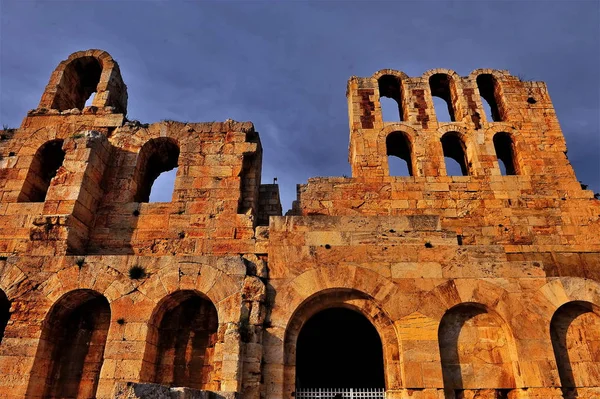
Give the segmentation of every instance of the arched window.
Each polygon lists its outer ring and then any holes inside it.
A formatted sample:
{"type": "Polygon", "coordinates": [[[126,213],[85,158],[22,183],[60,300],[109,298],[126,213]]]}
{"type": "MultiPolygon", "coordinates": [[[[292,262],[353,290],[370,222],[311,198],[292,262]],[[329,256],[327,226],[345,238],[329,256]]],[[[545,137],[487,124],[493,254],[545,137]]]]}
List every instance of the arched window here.
{"type": "Polygon", "coordinates": [[[3,338],[6,327],[10,318],[10,302],[7,297],[5,293],[0,289],[0,344],[3,338]]]}
{"type": "Polygon", "coordinates": [[[564,304],[555,312],[550,324],[551,339],[563,392],[571,392],[564,397],[577,397],[577,387],[600,387],[600,308],[588,302],[575,301],[564,304]]]}
{"type": "Polygon", "coordinates": [[[317,388],[385,388],[382,342],[376,329],[366,317],[356,311],[344,308],[330,308],[321,311],[310,318],[303,326],[298,336],[296,351],[296,389],[317,388]]]}
{"type": "Polygon", "coordinates": [[[386,149],[388,157],[388,167],[390,176],[413,176],[412,165],[411,147],[410,142],[404,132],[391,132],[386,139],[386,149]]]}
{"type": "Polygon", "coordinates": [[[483,99],[482,103],[485,109],[485,114],[488,121],[500,121],[504,120],[503,109],[501,106],[499,88],[498,82],[494,76],[490,74],[479,74],[476,79],[481,98],[483,99]]]}
{"type": "Polygon", "coordinates": [[[177,169],[180,150],[178,146],[174,140],[169,138],[157,138],[149,141],[141,148],[138,159],[135,176],[136,176],[137,189],[134,198],[134,202],[170,202],[172,197],[177,169]]]}
{"type": "Polygon", "coordinates": [[[215,373],[215,345],[217,341],[218,319],[217,310],[210,300],[193,291],[184,290],[175,292],[161,301],[150,320],[148,338],[142,371],[142,380],[165,385],[176,386],[183,386],[197,389],[216,390],[220,389],[215,373]]]}
{"type": "Polygon", "coordinates": [[[87,101],[93,93],[97,91],[97,87],[102,73],[102,66],[96,57],[86,56],[75,59],[68,64],[63,71],[63,75],[59,84],[52,104],[52,108],[62,111],[74,108],[83,109],[87,101]]]}
{"type": "Polygon", "coordinates": [[[510,351],[508,342],[509,338],[502,327],[502,321],[479,304],[470,303],[457,305],[446,312],[441,321],[438,332],[438,337],[442,366],[442,372],[445,390],[457,393],[465,389],[496,389],[499,394],[503,390],[515,387],[513,368],[510,356],[510,351]]]}
{"type": "Polygon", "coordinates": [[[398,77],[390,75],[384,75],[379,78],[378,83],[380,95],[380,101],[382,112],[382,121],[404,121],[404,115],[402,97],[402,88],[401,81],[398,77]]]}
{"type": "Polygon", "coordinates": [[[96,397],[96,391],[102,365],[111,314],[109,304],[105,297],[92,290],[76,290],[65,295],[56,302],[43,323],[42,332],[29,382],[27,397],[40,397],[44,399],[81,398],[90,399],[96,397]]]}
{"type": "Polygon", "coordinates": [[[63,144],[63,140],[53,140],[45,143],[38,149],[34,156],[25,180],[24,184],[18,197],[18,202],[43,202],[45,198],[52,179],[53,179],[63,162],[66,154],[62,148],[63,144]]]}
{"type": "Polygon", "coordinates": [[[429,79],[429,83],[431,91],[431,94],[433,98],[435,111],[438,122],[444,122],[455,121],[455,112],[453,104],[450,83],[450,77],[446,74],[439,73],[432,75],[429,79]]]}
{"type": "Polygon", "coordinates": [[[464,143],[456,132],[448,132],[442,136],[441,141],[446,167],[446,175],[451,176],[460,175],[465,176],[469,176],[469,170],[464,143]]]}
{"type": "Polygon", "coordinates": [[[514,145],[510,135],[504,132],[499,132],[494,135],[493,140],[495,150],[499,165],[502,175],[517,175],[517,170],[514,155],[514,145]]]}

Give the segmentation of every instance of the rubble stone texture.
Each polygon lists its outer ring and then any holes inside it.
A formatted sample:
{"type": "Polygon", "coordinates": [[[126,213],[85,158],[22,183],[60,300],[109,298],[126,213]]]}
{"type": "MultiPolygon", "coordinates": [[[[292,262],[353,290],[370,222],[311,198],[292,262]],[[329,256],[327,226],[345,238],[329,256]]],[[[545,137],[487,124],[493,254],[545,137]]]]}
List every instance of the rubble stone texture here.
{"type": "MultiPolygon", "coordinates": [[[[544,82],[524,82],[502,70],[476,70],[465,78],[442,68],[412,78],[393,70],[382,70],[367,78],[350,77],[347,88],[352,177],[313,178],[298,187],[298,197],[288,215],[282,217],[277,184],[261,184],[262,149],[258,134],[250,122],[187,123],[164,121],[148,125],[126,119],[127,91],[116,62],[103,50],[75,52],[53,72],[37,109],[30,111],[19,128],[0,131],[0,397],[9,399],[108,398],[196,398],[291,399],[297,390],[296,367],[312,367],[296,363],[296,346],[305,322],[324,309],[345,308],[360,313],[378,332],[381,364],[362,364],[358,357],[350,367],[382,368],[387,398],[435,399],[450,398],[600,398],[600,201],[580,185],[567,158],[565,142],[544,82]],[[152,182],[160,173],[178,167],[171,202],[148,203],[152,182]],[[381,97],[391,97],[398,105],[398,122],[382,121],[381,97]],[[390,176],[387,160],[396,157],[406,160],[411,176],[390,176]],[[445,99],[452,122],[438,122],[432,96],[445,99]],[[448,176],[444,158],[456,160],[464,176],[448,176]],[[484,116],[484,101],[490,105],[491,118],[484,116]]],[[[350,353],[366,343],[357,338],[346,349],[350,353]]],[[[353,339],[351,326],[343,333],[353,339]]]]}

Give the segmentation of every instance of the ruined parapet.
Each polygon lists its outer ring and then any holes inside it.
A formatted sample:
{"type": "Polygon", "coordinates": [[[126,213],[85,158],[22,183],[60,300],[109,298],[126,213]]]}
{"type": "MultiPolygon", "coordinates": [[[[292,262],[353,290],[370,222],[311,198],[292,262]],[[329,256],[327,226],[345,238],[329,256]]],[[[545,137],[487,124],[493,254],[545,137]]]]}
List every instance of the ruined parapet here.
{"type": "Polygon", "coordinates": [[[275,184],[261,184],[259,188],[259,204],[258,225],[268,225],[270,216],[282,216],[282,210],[279,193],[279,187],[275,184]]]}
{"type": "Polygon", "coordinates": [[[127,88],[122,79],[118,65],[106,51],[92,49],[86,51],[82,51],[71,54],[67,59],[61,62],[52,74],[49,82],[39,103],[38,109],[54,110],[63,111],[73,109],[83,110],[87,99],[94,94],[92,106],[98,109],[110,108],[111,112],[127,114],[127,88]]]}

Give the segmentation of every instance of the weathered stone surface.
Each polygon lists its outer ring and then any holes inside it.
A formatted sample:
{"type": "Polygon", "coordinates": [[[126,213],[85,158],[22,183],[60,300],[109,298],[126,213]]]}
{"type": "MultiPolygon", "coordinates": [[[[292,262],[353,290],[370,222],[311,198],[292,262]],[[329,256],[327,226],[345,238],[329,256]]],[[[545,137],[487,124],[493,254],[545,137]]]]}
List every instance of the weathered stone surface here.
{"type": "Polygon", "coordinates": [[[299,186],[292,210],[282,217],[277,184],[261,184],[262,146],[251,122],[186,123],[170,121],[148,124],[126,120],[127,90],[115,61],[103,50],[76,52],[56,67],[37,109],[30,111],[19,128],[0,132],[0,397],[12,399],[72,397],[106,399],[291,399],[312,371],[325,364],[324,374],[333,379],[341,369],[360,372],[341,382],[359,384],[362,376],[381,366],[379,387],[385,385],[386,398],[418,399],[479,398],[600,398],[600,201],[580,185],[565,155],[566,145],[546,87],[542,82],[524,82],[502,70],[478,70],[463,78],[445,68],[428,71],[422,77],[409,77],[400,71],[382,70],[367,78],[351,77],[348,83],[351,177],[316,177],[299,186]],[[310,326],[321,312],[338,309],[356,311],[376,334],[372,340],[358,334],[359,324],[344,326],[334,340],[300,342],[306,332],[326,333],[310,326]],[[178,171],[171,202],[149,202],[150,189],[158,173],[177,167],[178,171]],[[386,96],[397,101],[400,122],[383,121],[380,97],[386,96]],[[431,96],[446,99],[453,122],[439,123],[431,96]],[[406,160],[410,176],[392,176],[387,160],[393,156],[406,160]],[[466,176],[448,176],[444,156],[456,159],[466,176]],[[376,362],[354,354],[371,345],[382,353],[376,362]],[[312,346],[321,348],[308,363],[301,358],[312,346]],[[337,358],[328,351],[340,343],[346,345],[337,358]],[[484,116],[482,100],[490,103],[491,117],[484,116]],[[83,106],[94,91],[92,106],[83,106]]]}

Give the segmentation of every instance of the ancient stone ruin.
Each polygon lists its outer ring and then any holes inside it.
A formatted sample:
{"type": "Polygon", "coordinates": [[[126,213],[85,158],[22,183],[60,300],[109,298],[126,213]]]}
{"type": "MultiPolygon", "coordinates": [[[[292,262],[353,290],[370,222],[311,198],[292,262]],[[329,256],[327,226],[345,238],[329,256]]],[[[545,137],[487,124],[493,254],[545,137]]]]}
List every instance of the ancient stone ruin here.
{"type": "Polygon", "coordinates": [[[500,70],[477,70],[464,78],[449,70],[436,69],[414,78],[393,70],[382,70],[367,78],[351,77],[347,86],[352,177],[314,178],[298,187],[298,196],[287,216],[282,216],[277,185],[261,183],[262,148],[258,133],[250,122],[186,123],[167,121],[149,124],[126,120],[127,90],[116,62],[103,50],[74,52],[54,70],[38,107],[27,114],[19,128],[0,131],[0,397],[10,399],[241,398],[245,399],[378,398],[399,399],[600,398],[600,201],[580,185],[567,158],[565,142],[544,82],[525,82],[500,70]],[[176,168],[177,172],[171,202],[149,202],[152,185],[160,174],[176,168]],[[395,123],[382,120],[382,104],[391,104],[397,117],[395,123]],[[406,177],[389,173],[397,162],[404,163],[406,177]],[[433,107],[435,98],[448,110],[433,107]]]}

